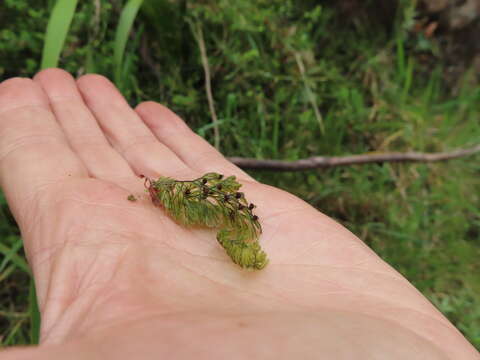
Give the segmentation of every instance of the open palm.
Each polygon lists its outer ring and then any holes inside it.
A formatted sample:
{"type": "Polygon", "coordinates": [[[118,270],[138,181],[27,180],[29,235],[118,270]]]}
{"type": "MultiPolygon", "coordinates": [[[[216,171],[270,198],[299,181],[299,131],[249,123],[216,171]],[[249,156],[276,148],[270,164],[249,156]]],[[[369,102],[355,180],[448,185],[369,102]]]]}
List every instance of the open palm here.
{"type": "MultiPolygon", "coordinates": [[[[234,333],[246,331],[241,341],[246,342],[261,336],[243,329],[258,328],[282,338],[291,336],[280,329],[286,324],[325,346],[343,337],[345,342],[360,341],[361,347],[350,346],[358,352],[358,348],[389,346],[390,358],[406,358],[409,348],[394,349],[395,343],[402,340],[420,350],[429,348],[441,358],[470,359],[477,354],[452,325],[400,275],[387,265],[351,233],[301,200],[283,191],[259,183],[229,162],[205,141],[196,135],[173,113],[159,104],[147,102],[132,110],[108,79],[95,75],[87,75],[76,81],[63,70],[51,69],[40,73],[33,79],[12,79],[0,84],[0,179],[9,203],[22,231],[28,258],[34,272],[42,318],[42,343],[47,344],[69,344],[80,339],[109,337],[101,332],[127,325],[142,334],[148,343],[142,349],[157,345],[157,353],[168,352],[168,341],[158,343],[158,337],[147,340],[153,326],[163,339],[175,332],[187,332],[191,345],[198,334],[222,333],[223,343],[212,339],[212,350],[231,358],[234,333]],[[260,241],[271,262],[262,272],[246,271],[233,264],[215,240],[215,233],[206,229],[187,229],[178,225],[152,204],[138,175],[143,174],[153,178],[161,175],[188,180],[212,171],[237,176],[248,199],[259,207],[255,210],[264,229],[260,241]],[[303,325],[324,324],[310,334],[303,325]],[[128,194],[136,194],[138,201],[127,201],[128,194]],[[157,324],[143,327],[143,318],[157,324]]],[[[183,343],[177,336],[169,343],[183,343]]],[[[372,349],[365,352],[365,358],[371,358],[372,349]]]]}

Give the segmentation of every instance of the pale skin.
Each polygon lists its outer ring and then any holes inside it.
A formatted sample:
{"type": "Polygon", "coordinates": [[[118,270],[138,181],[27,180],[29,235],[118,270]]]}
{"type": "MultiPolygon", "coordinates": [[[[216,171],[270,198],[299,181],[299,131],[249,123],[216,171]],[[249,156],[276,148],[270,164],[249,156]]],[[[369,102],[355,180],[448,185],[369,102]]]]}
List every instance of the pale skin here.
{"type": "Polygon", "coordinates": [[[346,229],[293,195],[258,182],[229,162],[210,145],[191,131],[179,117],[160,104],[147,101],[132,109],[107,79],[97,75],[86,75],[76,80],[61,69],[51,69],[40,72],[32,79],[9,79],[0,84],[0,184],[21,230],[29,263],[34,273],[42,317],[41,346],[0,351],[0,360],[45,359],[404,359],[480,359],[479,353],[413,286],[346,229]],[[145,194],[140,174],[154,178],[161,175],[187,180],[212,171],[237,176],[248,199],[258,206],[255,210],[264,229],[260,242],[270,258],[270,264],[262,271],[245,271],[232,263],[215,240],[215,231],[182,228],[154,206],[145,194]],[[126,199],[131,193],[141,197],[135,203],[126,199]]]}

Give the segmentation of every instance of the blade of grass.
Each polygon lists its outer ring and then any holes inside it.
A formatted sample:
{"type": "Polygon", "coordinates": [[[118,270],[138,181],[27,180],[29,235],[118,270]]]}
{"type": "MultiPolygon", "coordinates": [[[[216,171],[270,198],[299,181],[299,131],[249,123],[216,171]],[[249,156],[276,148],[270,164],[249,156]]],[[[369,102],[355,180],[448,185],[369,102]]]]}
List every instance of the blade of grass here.
{"type": "Polygon", "coordinates": [[[41,68],[42,69],[53,67],[57,67],[59,58],[64,45],[65,40],[77,5],[77,0],[58,0],[55,5],[50,16],[46,32],[43,51],[42,55],[41,68]]]}
{"type": "Polygon", "coordinates": [[[143,0],[129,0],[122,11],[119,22],[118,26],[117,26],[114,44],[114,79],[117,86],[120,86],[122,80],[122,69],[124,54],[128,37],[139,9],[143,2],[143,0]]]}
{"type": "Polygon", "coordinates": [[[0,243],[0,253],[5,257],[0,267],[0,271],[2,271],[6,265],[10,262],[12,263],[20,269],[30,274],[30,269],[26,262],[22,257],[17,254],[17,251],[21,248],[22,244],[20,240],[10,248],[4,244],[0,243]]]}
{"type": "Polygon", "coordinates": [[[314,111],[315,117],[319,125],[320,131],[321,129],[321,134],[325,134],[325,130],[322,116],[317,103],[315,95],[312,90],[309,84],[309,80],[307,76],[304,64],[302,58],[301,54],[296,51],[294,53],[295,59],[301,75],[309,101],[314,111]]]}
{"type": "Polygon", "coordinates": [[[21,318],[19,319],[18,319],[13,327],[10,331],[6,338],[3,342],[4,345],[14,345],[14,338],[18,335],[16,334],[21,333],[22,329],[22,326],[25,321],[25,319],[21,318]]]}
{"type": "Polygon", "coordinates": [[[404,105],[411,89],[414,73],[414,62],[412,57],[410,57],[407,62],[406,68],[404,74],[404,83],[402,91],[401,100],[401,104],[404,105]]]}
{"type": "Polygon", "coordinates": [[[85,60],[85,73],[96,73],[96,64],[95,60],[97,60],[94,55],[97,50],[101,42],[102,35],[101,26],[102,21],[101,19],[102,9],[102,5],[101,0],[94,0],[93,3],[95,11],[92,17],[91,23],[91,33],[88,41],[85,60]]]}
{"type": "MultiPolygon", "coordinates": [[[[213,123],[208,123],[197,129],[196,131],[198,135],[205,138],[206,134],[207,131],[215,127],[216,125],[213,123]]],[[[223,124],[230,123],[233,121],[229,119],[220,119],[219,121],[218,119],[217,125],[220,126],[223,124]]]]}
{"type": "Polygon", "coordinates": [[[41,320],[40,315],[35,288],[35,284],[32,276],[30,281],[29,294],[29,304],[30,326],[30,344],[38,344],[40,335],[40,326],[41,320]]]}
{"type": "Polygon", "coordinates": [[[15,265],[10,265],[0,272],[0,283],[6,280],[11,275],[15,272],[19,270],[18,269],[15,265]]]}
{"type": "Polygon", "coordinates": [[[396,38],[396,52],[397,68],[397,72],[400,79],[404,79],[405,75],[405,67],[406,69],[405,60],[405,52],[403,36],[400,33],[396,38]]]}

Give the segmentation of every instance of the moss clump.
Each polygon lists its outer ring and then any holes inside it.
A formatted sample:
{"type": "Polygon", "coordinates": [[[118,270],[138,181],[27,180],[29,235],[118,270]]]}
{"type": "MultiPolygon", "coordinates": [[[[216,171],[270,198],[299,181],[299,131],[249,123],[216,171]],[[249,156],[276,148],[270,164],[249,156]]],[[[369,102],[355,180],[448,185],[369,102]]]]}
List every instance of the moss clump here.
{"type": "Polygon", "coordinates": [[[186,226],[202,226],[218,229],[217,240],[234,263],[244,268],[261,269],[267,265],[268,261],[266,254],[261,248],[258,242],[258,238],[262,231],[258,218],[252,211],[256,205],[247,202],[244,194],[238,191],[242,185],[236,181],[235,175],[225,178],[220,174],[211,172],[191,181],[181,181],[166,177],[161,177],[156,180],[146,178],[145,183],[153,203],[157,206],[164,208],[168,214],[180,224],[186,226]]]}

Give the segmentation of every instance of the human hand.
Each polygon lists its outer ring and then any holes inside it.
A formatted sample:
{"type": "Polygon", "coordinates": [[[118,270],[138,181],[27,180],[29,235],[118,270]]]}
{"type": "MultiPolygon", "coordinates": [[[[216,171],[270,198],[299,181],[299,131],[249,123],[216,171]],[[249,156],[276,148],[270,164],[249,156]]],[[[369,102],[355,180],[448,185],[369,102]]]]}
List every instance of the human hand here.
{"type": "Polygon", "coordinates": [[[21,230],[28,259],[34,273],[42,319],[41,340],[44,347],[0,353],[2,359],[56,359],[99,358],[134,359],[170,357],[178,359],[247,358],[398,359],[472,359],[479,355],[456,329],[415,289],[351,233],[301,200],[283,191],[257,182],[228,161],[205,141],[196,135],[173,113],[159,104],[147,102],[132,110],[111,83],[99,75],[86,75],[76,81],[63,70],[51,69],[40,72],[34,79],[10,79],[0,85],[0,183],[21,230]],[[162,175],[182,179],[192,179],[211,171],[237,176],[248,199],[258,206],[256,210],[263,228],[260,243],[269,256],[270,264],[259,272],[245,271],[233,264],[216,241],[214,232],[204,229],[187,229],[177,224],[151,203],[138,176],[144,174],[152,178],[162,175]],[[127,201],[129,193],[144,195],[138,202],[127,201]]]}

